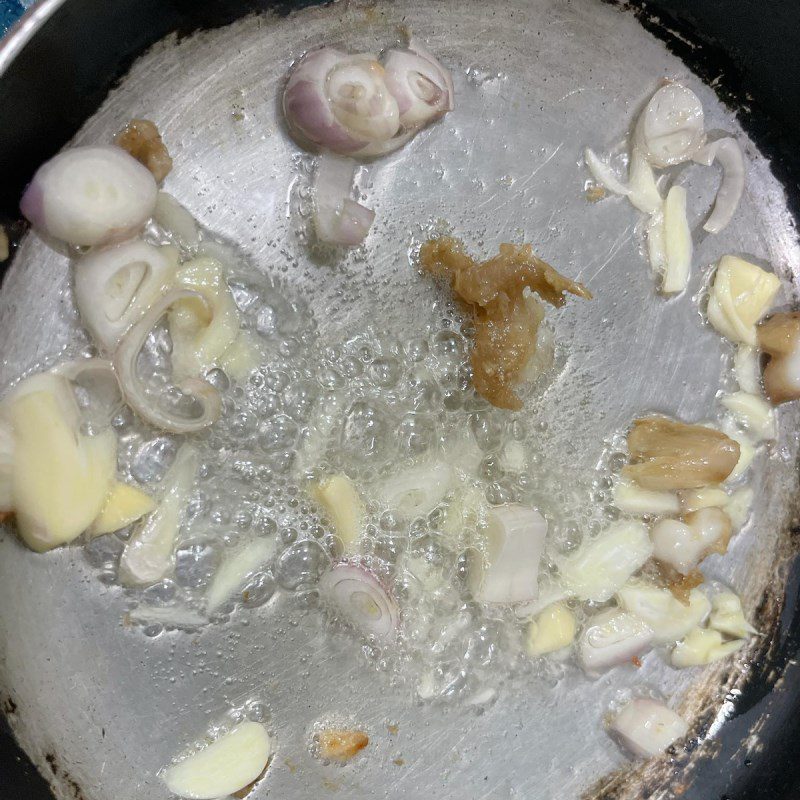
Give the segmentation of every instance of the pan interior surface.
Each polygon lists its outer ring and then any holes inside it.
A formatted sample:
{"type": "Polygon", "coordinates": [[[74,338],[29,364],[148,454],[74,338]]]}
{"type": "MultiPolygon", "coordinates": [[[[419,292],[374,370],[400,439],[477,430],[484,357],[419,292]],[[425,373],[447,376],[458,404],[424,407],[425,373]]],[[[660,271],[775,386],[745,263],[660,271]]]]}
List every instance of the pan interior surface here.
{"type": "MultiPolygon", "coordinates": [[[[164,41],[142,56],[74,142],[105,142],[133,116],[154,119],[176,162],[165,186],[220,241],[234,247],[242,272],[267,286],[292,314],[312,321],[316,351],[387,336],[404,343],[459,317],[444,291],[418,272],[410,256],[434,232],[453,232],[477,257],[491,256],[502,241],[532,242],[538,255],[592,290],[595,300],[548,313],[556,333],[558,373],[548,388],[531,399],[522,417],[552,474],[587,482],[622,428],[643,411],[661,412],[690,421],[709,420],[731,353],[698,312],[711,267],[723,254],[736,253],[773,267],[787,286],[800,255],[782,189],[729,110],[631,16],[599,2],[516,1],[497,11],[483,2],[399,2],[306,9],[284,18],[254,15],[221,29],[164,41]],[[455,74],[456,110],[398,152],[363,169],[359,183],[378,219],[365,246],[343,256],[309,248],[304,210],[312,160],[284,131],[279,99],[287,69],[304,51],[328,42],[355,51],[378,51],[396,41],[400,25],[410,26],[455,74]],[[671,301],[655,294],[637,214],[619,197],[588,204],[583,148],[618,152],[638,111],[663,77],[684,80],[702,100],[708,127],[737,134],[747,156],[747,188],[733,224],[717,237],[700,228],[719,179],[693,166],[683,174],[696,246],[689,290],[671,301]]],[[[251,797],[306,798],[310,796],[482,798],[577,798],[603,775],[629,763],[603,730],[602,715],[633,691],[653,691],[677,702],[688,718],[721,705],[747,666],[747,657],[703,671],[671,669],[653,653],[639,669],[618,668],[591,682],[574,668],[536,674],[520,669],[499,680],[496,700],[488,705],[420,701],[402,674],[368,659],[355,635],[330,627],[308,598],[280,589],[260,608],[239,608],[226,620],[187,631],[130,623],[135,605],[159,600],[121,589],[113,579],[113,550],[66,548],[41,556],[28,551],[5,529],[0,540],[0,690],[17,704],[17,735],[35,761],[53,774],[57,795],[95,800],[159,800],[169,796],[156,774],[176,753],[237,711],[266,721],[277,742],[272,764],[251,797]],[[309,731],[321,719],[345,720],[369,732],[370,746],[346,769],[320,763],[308,752],[309,731]]],[[[0,384],[5,387],[22,374],[86,351],[72,299],[67,259],[28,234],[0,293],[0,384]]],[[[796,489],[796,412],[781,410],[781,439],[754,466],[755,511],[726,556],[708,559],[707,577],[733,585],[751,613],[775,578],[775,558],[789,517],[788,498],[796,489]]],[[[215,521],[210,507],[199,518],[192,539],[220,537],[236,526],[230,519],[215,521]]],[[[230,441],[217,451],[219,468],[230,469],[237,456],[230,441]]],[[[779,304],[795,300],[784,287],[779,304]]]]}

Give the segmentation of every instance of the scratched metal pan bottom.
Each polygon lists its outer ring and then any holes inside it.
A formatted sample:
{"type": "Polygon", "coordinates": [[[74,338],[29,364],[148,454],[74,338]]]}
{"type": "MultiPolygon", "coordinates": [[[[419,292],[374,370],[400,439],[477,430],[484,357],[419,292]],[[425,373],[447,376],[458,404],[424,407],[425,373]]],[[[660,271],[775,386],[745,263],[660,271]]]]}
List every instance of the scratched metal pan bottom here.
{"type": "MultiPolygon", "coordinates": [[[[74,139],[77,144],[105,140],[135,115],[156,119],[176,162],[166,186],[216,237],[236,245],[245,268],[309,308],[318,342],[346,342],[376,326],[402,341],[438,323],[447,304],[443,293],[416,273],[408,254],[429,230],[452,230],[477,254],[489,255],[503,241],[531,241],[542,258],[591,287],[596,299],[551,314],[562,364],[557,378],[523,415],[549,465],[584,476],[594,469],[615,433],[642,411],[653,410],[691,420],[708,418],[729,356],[718,335],[702,323],[697,304],[709,267],[724,253],[746,254],[773,267],[788,282],[800,261],[783,190],[729,109],[630,14],[594,0],[488,3],[458,0],[430,3],[402,1],[313,7],[282,16],[246,16],[225,27],[162,41],[140,57],[74,139]],[[410,25],[454,72],[457,110],[398,153],[369,167],[362,186],[379,218],[364,249],[339,258],[310,253],[295,210],[308,162],[284,131],[277,100],[288,65],[308,48],[331,42],[353,50],[379,50],[397,39],[399,25],[410,25]],[[716,186],[696,169],[685,176],[695,234],[695,267],[687,293],[669,302],[655,294],[635,213],[621,198],[587,204],[582,150],[587,144],[604,153],[621,146],[638,109],[664,77],[684,80],[702,99],[708,128],[734,132],[745,146],[748,185],[734,224],[717,237],[703,235],[699,224],[716,186]]],[[[131,608],[143,601],[108,579],[106,553],[67,547],[42,557],[23,549],[8,529],[0,536],[0,694],[13,701],[12,724],[21,744],[51,780],[57,797],[93,800],[161,800],[169,796],[155,773],[181,748],[238,708],[264,716],[276,738],[276,755],[252,798],[384,797],[575,799],[613,786],[614,796],[664,798],[689,784],[693,762],[713,754],[727,710],[774,625],[782,598],[791,495],[796,491],[796,412],[781,411],[781,440],[757,463],[754,517],[725,556],[708,561],[708,576],[735,586],[766,638],[754,639],[739,659],[702,670],[673,671],[657,656],[646,658],[641,669],[616,669],[591,682],[574,668],[552,675],[515,674],[502,682],[494,702],[484,705],[417,701],[407,681],[374,667],[352,635],[328,628],[319,612],[282,589],[260,608],[238,608],[226,622],[177,631],[129,624],[131,608]],[[602,716],[620,696],[651,688],[672,699],[694,726],[685,753],[641,767],[630,763],[603,731],[602,716]],[[371,735],[366,754],[345,768],[320,764],[308,751],[309,727],[327,715],[354,721],[371,735]]],[[[29,233],[21,243],[0,295],[0,382],[4,387],[24,371],[80,351],[65,259],[29,233]]]]}

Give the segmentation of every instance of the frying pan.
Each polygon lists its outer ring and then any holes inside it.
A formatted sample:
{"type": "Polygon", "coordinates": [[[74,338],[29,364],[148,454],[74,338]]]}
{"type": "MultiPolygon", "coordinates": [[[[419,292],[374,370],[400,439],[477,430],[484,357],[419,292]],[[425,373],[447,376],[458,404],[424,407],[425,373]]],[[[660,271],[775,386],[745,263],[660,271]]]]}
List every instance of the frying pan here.
{"type": "MultiPolygon", "coordinates": [[[[611,146],[657,78],[667,75],[691,81],[714,124],[743,136],[751,166],[741,225],[726,247],[762,257],[792,279],[800,265],[791,211],[798,208],[797,8],[794,4],[722,3],[659,3],[621,8],[594,2],[352,4],[303,9],[304,3],[46,0],[32,10],[0,50],[0,152],[4,169],[0,206],[15,246],[0,297],[2,384],[65,346],[65,262],[26,233],[15,206],[36,166],[72,138],[93,142],[136,114],[156,117],[175,151],[177,167],[170,188],[207,226],[243,245],[250,259],[269,272],[275,259],[263,259],[264,242],[291,237],[283,204],[296,150],[281,131],[274,100],[285,68],[303,50],[322,41],[378,42],[403,21],[414,25],[455,69],[461,116],[439,126],[403,157],[376,168],[371,189],[383,222],[372,244],[389,299],[408,293],[407,324],[423,322],[423,290],[411,285],[405,253],[414,222],[442,215],[469,242],[496,243],[522,229],[552,260],[612,298],[632,289],[624,302],[555,321],[580,364],[590,363],[592,408],[605,411],[605,428],[598,432],[577,399],[581,376],[564,378],[562,395],[536,409],[543,418],[567,418],[551,435],[600,439],[644,405],[696,417],[714,394],[707,381],[692,380],[665,399],[647,395],[648,381],[661,393],[659,353],[668,348],[684,372],[702,377],[721,357],[715,338],[700,333],[697,346],[681,348],[682,330],[697,322],[692,307],[675,305],[644,349],[630,347],[642,318],[660,318],[625,210],[616,205],[590,219],[581,196],[580,146],[611,146]],[[232,132],[229,107],[244,102],[248,128],[232,132]],[[506,148],[484,149],[489,123],[507,137],[506,148]],[[611,339],[597,336],[610,311],[616,313],[611,339]],[[623,382],[633,396],[629,405],[618,394],[623,382]],[[482,163],[468,157],[480,145],[482,163]]],[[[618,684],[561,680],[555,689],[513,680],[485,711],[419,706],[363,665],[350,637],[328,637],[316,616],[279,597],[271,607],[201,632],[167,631],[152,639],[119,625],[131,598],[98,582],[96,569],[74,548],[42,557],[26,553],[7,530],[0,539],[0,694],[6,719],[45,780],[37,780],[8,736],[3,739],[0,797],[68,798],[92,800],[166,797],[151,773],[229,708],[254,697],[266,704],[278,743],[277,756],[256,796],[524,798],[795,798],[800,794],[798,624],[796,605],[800,572],[795,557],[797,414],[790,408],[782,419],[781,455],[764,466],[755,521],[738,539],[727,562],[715,564],[716,576],[736,583],[763,634],[741,660],[671,684],[693,723],[689,744],[672,758],[630,767],[603,735],[598,720],[618,684]],[[310,722],[329,711],[346,712],[368,727],[375,743],[369,759],[336,772],[313,763],[303,747],[310,722]]],[[[363,280],[364,292],[325,327],[325,335],[366,325],[372,307],[391,308],[353,263],[322,265],[331,295],[363,280]]],[[[321,280],[300,255],[287,284],[321,280]]],[[[660,685],[648,662],[633,680],[660,685]]],[[[704,241],[700,257],[710,263],[716,255],[704,241]]]]}

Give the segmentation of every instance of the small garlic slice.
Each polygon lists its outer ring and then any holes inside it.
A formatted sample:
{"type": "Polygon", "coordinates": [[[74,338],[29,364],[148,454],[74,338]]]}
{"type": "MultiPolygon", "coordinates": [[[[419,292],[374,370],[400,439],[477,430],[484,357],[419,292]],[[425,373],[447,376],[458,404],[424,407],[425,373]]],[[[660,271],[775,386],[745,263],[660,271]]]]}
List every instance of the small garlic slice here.
{"type": "Polygon", "coordinates": [[[745,526],[749,517],[754,496],[754,492],[752,488],[745,486],[732,493],[728,501],[725,506],[725,511],[728,515],[731,521],[732,526],[735,530],[739,530],[745,526]]]}
{"type": "Polygon", "coordinates": [[[709,322],[724,336],[734,342],[739,342],[752,346],[757,346],[756,324],[769,310],[780,287],[780,280],[776,275],[738,257],[727,255],[721,259],[717,268],[709,297],[708,312],[709,322]]]}
{"type": "Polygon", "coordinates": [[[679,668],[706,665],[727,657],[742,648],[746,642],[742,639],[724,642],[721,633],[716,630],[697,627],[689,633],[672,651],[671,660],[672,665],[679,668]]]}
{"type": "Polygon", "coordinates": [[[745,344],[739,344],[734,355],[734,376],[742,391],[757,395],[761,393],[760,380],[760,372],[758,360],[758,348],[745,344]]]}
{"type": "Polygon", "coordinates": [[[180,797],[195,800],[215,800],[239,791],[256,781],[265,769],[272,751],[271,740],[264,726],[258,723],[248,721],[242,723],[206,747],[165,770],[162,774],[162,778],[168,789],[180,797]]]}
{"type": "Polygon", "coordinates": [[[686,210],[686,190],[679,186],[672,186],[667,195],[663,208],[664,245],[666,257],[666,263],[661,286],[662,293],[675,293],[683,291],[688,284],[693,250],[691,235],[686,210]]]}
{"type": "Polygon", "coordinates": [[[745,392],[741,391],[722,396],[720,402],[733,414],[735,418],[757,442],[776,439],[777,433],[777,427],[773,408],[763,397],[745,392]]]}
{"type": "Polygon", "coordinates": [[[620,738],[623,745],[634,755],[646,758],[661,754],[677,740],[685,736],[688,731],[688,726],[685,720],[663,704],[649,698],[637,698],[626,704],[609,725],[611,732],[620,738]]]}
{"type": "Polygon", "coordinates": [[[734,639],[745,639],[749,636],[758,632],[745,618],[740,598],[734,593],[730,591],[724,591],[712,597],[712,611],[708,621],[708,627],[734,639]]]}
{"type": "Polygon", "coordinates": [[[89,529],[87,534],[94,536],[110,533],[124,528],[154,510],[156,504],[152,497],[138,488],[117,481],[112,486],[102,510],[89,529]]]}
{"type": "Polygon", "coordinates": [[[614,488],[614,505],[622,512],[633,515],[655,515],[659,516],[677,514],[681,511],[681,505],[678,497],[674,492],[644,489],[634,482],[623,478],[618,481],[614,488]]]}
{"type": "Polygon", "coordinates": [[[566,586],[575,592],[580,599],[601,602],[608,601],[653,554],[653,546],[649,539],[646,526],[639,522],[630,521],[615,524],[596,539],[583,546],[577,553],[565,559],[560,566],[562,579],[566,586]]]}
{"type": "Polygon", "coordinates": [[[751,439],[739,430],[738,427],[731,417],[727,417],[722,422],[721,429],[728,437],[739,445],[739,457],[735,466],[726,479],[726,484],[735,481],[743,475],[749,468],[756,455],[756,448],[751,439]]]}
{"type": "Polygon", "coordinates": [[[680,501],[680,508],[683,513],[687,513],[710,507],[724,508],[729,500],[729,495],[723,490],[717,487],[705,487],[703,488],[682,490],[678,493],[680,501]]]}
{"type": "Polygon", "coordinates": [[[363,527],[365,510],[363,502],[353,482],[345,474],[335,474],[310,485],[309,493],[312,498],[324,511],[346,550],[350,550],[360,537],[363,527]]]}
{"type": "Polygon", "coordinates": [[[557,601],[546,608],[529,624],[527,641],[528,651],[532,656],[540,656],[561,650],[572,643],[577,631],[577,622],[575,616],[566,605],[557,601]]]}
{"type": "Polygon", "coordinates": [[[275,538],[258,538],[224,561],[215,574],[206,594],[205,602],[206,612],[210,614],[215,611],[232,596],[234,592],[241,588],[245,581],[271,558],[276,548],[275,538]]]}
{"type": "Polygon", "coordinates": [[[711,604],[704,592],[699,589],[693,589],[689,592],[688,603],[684,604],[675,597],[671,591],[642,580],[632,580],[618,592],[617,597],[620,608],[634,614],[642,620],[652,629],[654,636],[653,640],[657,645],[675,642],[688,634],[691,630],[705,621],[711,609],[711,604]]]}

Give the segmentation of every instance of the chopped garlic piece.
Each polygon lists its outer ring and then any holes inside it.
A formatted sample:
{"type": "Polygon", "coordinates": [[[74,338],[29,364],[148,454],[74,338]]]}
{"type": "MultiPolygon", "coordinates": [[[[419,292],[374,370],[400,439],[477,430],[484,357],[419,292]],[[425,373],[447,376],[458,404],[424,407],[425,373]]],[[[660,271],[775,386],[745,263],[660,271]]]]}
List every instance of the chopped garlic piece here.
{"type": "Polygon", "coordinates": [[[157,196],[154,219],[164,230],[171,234],[175,243],[187,250],[191,250],[199,246],[199,230],[196,221],[189,211],[185,208],[171,195],[161,190],[157,196]]]}
{"type": "Polygon", "coordinates": [[[72,541],[88,528],[101,511],[116,473],[116,436],[109,430],[95,436],[87,436],[79,432],[80,415],[71,386],[65,377],[51,373],[41,373],[25,380],[3,404],[3,411],[13,430],[14,442],[12,497],[19,535],[27,545],[39,553],[72,541]]]}
{"type": "Polygon", "coordinates": [[[757,346],[756,324],[770,308],[780,287],[780,281],[777,276],[737,257],[728,255],[721,259],[717,268],[708,304],[708,317],[711,324],[724,336],[735,342],[739,342],[752,346],[757,346]]]}
{"type": "Polygon", "coordinates": [[[649,539],[646,526],[639,522],[630,521],[614,524],[598,538],[587,543],[575,554],[565,559],[561,565],[561,576],[566,585],[574,591],[581,600],[604,602],[611,598],[650,557],[653,553],[653,546],[649,539]]]}
{"type": "Polygon", "coordinates": [[[734,375],[740,389],[751,394],[760,394],[761,390],[760,383],[760,373],[758,359],[758,349],[746,344],[739,344],[734,357],[734,375]]]}
{"type": "Polygon", "coordinates": [[[236,338],[224,352],[219,360],[219,365],[225,372],[229,376],[235,380],[240,381],[247,377],[259,364],[261,359],[259,351],[251,337],[246,331],[240,331],[236,338]]]}
{"type": "Polygon", "coordinates": [[[777,435],[776,424],[773,408],[763,397],[740,391],[732,394],[723,396],[720,401],[748,431],[752,435],[759,441],[775,439],[777,435]]]}
{"type": "Polygon", "coordinates": [[[528,633],[528,652],[534,656],[540,656],[560,650],[571,644],[575,637],[577,630],[577,623],[574,614],[562,603],[556,602],[546,608],[529,624],[528,633]]]}
{"type": "Polygon", "coordinates": [[[275,538],[258,538],[233,555],[228,557],[216,572],[206,594],[205,606],[208,614],[212,613],[241,588],[245,581],[271,558],[276,546],[275,538]]]}
{"type": "Polygon", "coordinates": [[[156,503],[150,495],[135,487],[117,481],[111,488],[102,510],[88,531],[90,535],[95,536],[110,533],[124,528],[152,511],[156,507],[156,503]]]}
{"type": "Polygon", "coordinates": [[[662,520],[654,526],[651,533],[654,549],[653,555],[659,561],[672,567],[684,576],[692,572],[700,561],[712,552],[725,553],[731,534],[731,521],[725,512],[718,508],[708,507],[686,514],[683,521],[670,519],[662,520]]]}
{"type": "Polygon", "coordinates": [[[664,230],[664,219],[662,210],[651,215],[647,225],[645,233],[648,253],[648,258],[653,272],[656,276],[660,276],[664,274],[666,270],[667,260],[664,230]]]}
{"type": "Polygon", "coordinates": [[[316,735],[316,749],[320,758],[342,763],[348,761],[369,744],[369,738],[365,732],[357,730],[324,730],[316,735]]]}
{"type": "Polygon", "coordinates": [[[726,480],[726,482],[731,482],[736,480],[742,476],[749,468],[756,454],[756,449],[752,441],[744,434],[739,431],[732,418],[726,417],[721,426],[724,433],[739,445],[739,457],[736,465],[726,480]]]}
{"type": "Polygon", "coordinates": [[[213,800],[238,792],[256,781],[265,769],[272,751],[271,740],[264,726],[258,723],[248,721],[240,724],[208,746],[165,770],[162,774],[162,778],[168,789],[179,797],[197,800],[213,800]]]}
{"type": "Polygon", "coordinates": [[[672,186],[667,195],[663,208],[663,222],[666,263],[661,289],[662,293],[674,293],[684,291],[688,282],[693,250],[691,234],[686,213],[686,190],[679,186],[672,186]]]}
{"type": "Polygon", "coordinates": [[[734,529],[739,530],[744,527],[748,519],[754,496],[754,492],[752,488],[745,486],[733,492],[725,506],[725,510],[729,517],[732,525],[734,529]]]}
{"type": "Polygon", "coordinates": [[[337,474],[323,479],[309,487],[309,493],[316,503],[320,505],[329,519],[336,534],[342,542],[346,550],[352,547],[358,540],[362,531],[365,511],[363,502],[353,482],[344,474],[337,474]]]}
{"type": "Polygon", "coordinates": [[[645,622],[653,631],[655,644],[663,644],[677,641],[685,636],[695,627],[701,624],[707,617],[711,609],[711,604],[704,592],[698,589],[691,589],[687,605],[678,600],[669,589],[665,589],[646,581],[634,579],[626,584],[616,595],[620,608],[634,614],[645,622]]]}
{"type": "Polygon", "coordinates": [[[686,513],[699,510],[705,508],[715,507],[724,508],[729,500],[729,495],[722,489],[715,487],[707,487],[689,490],[683,490],[679,492],[680,504],[682,512],[686,513]]]}
{"type": "Polygon", "coordinates": [[[724,642],[721,634],[717,631],[698,627],[689,633],[672,651],[671,662],[673,666],[680,668],[695,666],[706,665],[722,659],[741,649],[745,643],[744,639],[724,642]]]}
{"type": "Polygon", "coordinates": [[[717,594],[712,600],[712,612],[709,619],[708,627],[734,639],[746,639],[749,635],[757,633],[756,629],[748,623],[744,615],[740,598],[733,592],[728,591],[717,594]]]}
{"type": "Polygon", "coordinates": [[[673,492],[649,490],[642,488],[637,484],[622,478],[614,487],[614,505],[624,513],[635,515],[643,515],[647,514],[662,515],[679,514],[681,506],[678,498],[673,492]]]}

